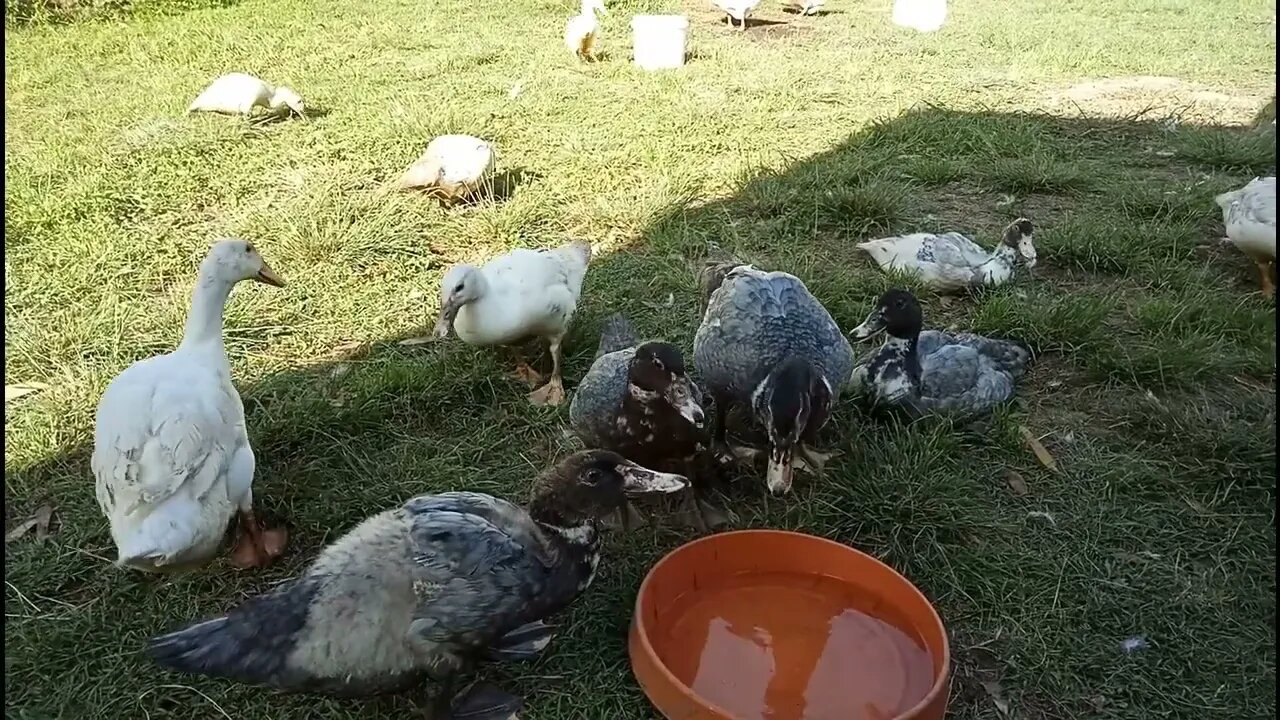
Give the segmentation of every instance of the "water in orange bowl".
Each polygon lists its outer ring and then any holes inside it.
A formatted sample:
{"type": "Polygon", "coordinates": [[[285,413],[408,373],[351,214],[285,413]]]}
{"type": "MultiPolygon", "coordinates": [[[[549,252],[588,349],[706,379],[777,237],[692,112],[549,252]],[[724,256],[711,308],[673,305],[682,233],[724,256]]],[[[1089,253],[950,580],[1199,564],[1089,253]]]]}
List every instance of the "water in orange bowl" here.
{"type": "Polygon", "coordinates": [[[821,576],[774,573],[741,575],[685,595],[662,613],[674,618],[667,636],[659,639],[655,648],[665,664],[678,679],[705,700],[713,703],[740,720],[890,720],[923,700],[934,682],[934,662],[922,642],[893,623],[893,611],[841,581],[821,576]]]}

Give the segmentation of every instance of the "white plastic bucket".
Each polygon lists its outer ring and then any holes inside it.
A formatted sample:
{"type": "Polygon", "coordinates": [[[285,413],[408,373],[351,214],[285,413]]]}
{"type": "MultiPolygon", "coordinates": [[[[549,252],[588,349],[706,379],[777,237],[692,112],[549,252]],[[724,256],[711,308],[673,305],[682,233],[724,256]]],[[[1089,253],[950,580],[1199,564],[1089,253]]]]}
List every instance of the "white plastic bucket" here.
{"type": "Polygon", "coordinates": [[[646,70],[674,69],[684,66],[689,22],[686,17],[678,15],[638,15],[633,17],[632,22],[634,45],[634,58],[636,65],[646,70]]]}
{"type": "Polygon", "coordinates": [[[895,25],[914,29],[920,32],[927,33],[939,30],[945,24],[947,12],[947,0],[895,0],[892,12],[892,20],[895,25]]]}

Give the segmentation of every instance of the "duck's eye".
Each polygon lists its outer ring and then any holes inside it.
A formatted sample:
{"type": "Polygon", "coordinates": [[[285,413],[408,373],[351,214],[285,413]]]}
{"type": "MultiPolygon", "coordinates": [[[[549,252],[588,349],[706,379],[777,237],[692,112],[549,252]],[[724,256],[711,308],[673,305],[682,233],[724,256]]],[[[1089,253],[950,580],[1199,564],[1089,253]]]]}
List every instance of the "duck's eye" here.
{"type": "Polygon", "coordinates": [[[246,244],[245,249],[245,253],[250,253],[254,252],[254,248],[252,244],[246,244]]]}
{"type": "Polygon", "coordinates": [[[463,291],[465,283],[458,283],[454,288],[455,293],[463,291]]]}
{"type": "Polygon", "coordinates": [[[590,486],[594,486],[600,483],[604,476],[604,474],[599,468],[591,468],[583,475],[582,480],[583,484],[590,486]]]}

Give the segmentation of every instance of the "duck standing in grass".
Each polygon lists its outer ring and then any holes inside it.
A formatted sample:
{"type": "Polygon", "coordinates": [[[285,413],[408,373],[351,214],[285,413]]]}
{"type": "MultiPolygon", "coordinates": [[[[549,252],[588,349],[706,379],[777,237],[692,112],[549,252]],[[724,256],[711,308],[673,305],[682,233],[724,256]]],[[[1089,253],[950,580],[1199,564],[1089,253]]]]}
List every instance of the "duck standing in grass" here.
{"type": "MultiPolygon", "coordinates": [[[[674,345],[658,341],[640,342],[633,326],[624,316],[616,314],[606,320],[595,360],[577,388],[570,406],[570,424],[587,446],[611,449],[646,467],[679,471],[692,481],[699,477],[696,467],[701,455],[711,445],[701,401],[702,393],[687,375],[683,356],[674,345]]],[[[691,493],[685,496],[691,504],[691,516],[703,531],[711,527],[700,500],[691,493]]]]}
{"type": "Polygon", "coordinates": [[[963,234],[952,232],[943,234],[919,233],[883,238],[860,243],[856,246],[868,253],[883,271],[897,270],[916,275],[923,284],[938,292],[947,293],[985,285],[998,285],[1010,280],[1019,261],[1032,269],[1036,263],[1032,222],[1020,217],[1007,227],[997,248],[989,253],[963,234]]]}
{"type": "Polygon", "coordinates": [[[851,385],[877,405],[902,409],[911,417],[933,414],[967,418],[984,414],[1015,396],[1015,383],[1024,373],[1032,357],[1026,349],[1014,343],[971,334],[923,331],[923,312],[916,298],[907,290],[893,289],[884,294],[867,320],[850,333],[857,340],[865,340],[883,331],[887,336],[885,344],[854,370],[851,385]]]}
{"type": "Polygon", "coordinates": [[[152,572],[185,569],[203,564],[215,555],[231,519],[238,514],[242,533],[230,558],[242,568],[265,564],[282,552],[287,537],[283,529],[263,530],[254,514],[252,486],[256,460],[246,430],[242,400],[233,384],[223,340],[223,310],[234,284],[249,279],[280,287],[284,283],[249,242],[229,238],[216,243],[201,264],[182,341],[175,351],[134,363],[110,382],[97,408],[92,465],[98,504],[108,519],[118,554],[117,565],[152,572]]]}
{"type": "Polygon", "coordinates": [[[603,0],[581,0],[580,11],[578,15],[572,17],[566,24],[564,35],[564,41],[567,48],[572,53],[580,60],[590,62],[595,60],[594,50],[599,34],[599,23],[596,13],[604,16],[607,12],[603,0]]]}
{"type": "Polygon", "coordinates": [[[728,451],[725,420],[733,406],[746,406],[768,433],[770,448],[766,480],[769,491],[777,496],[791,489],[794,454],[798,451],[804,463],[819,471],[830,456],[812,448],[854,366],[853,350],[829,313],[796,276],[781,272],[763,272],[749,265],[721,263],[708,266],[704,273],[705,313],[694,342],[694,360],[715,406],[717,418],[714,442],[720,460],[754,451],[739,449],[728,451]]]}
{"type": "Polygon", "coordinates": [[[402,176],[399,182],[400,189],[421,189],[450,205],[458,203],[482,188],[486,182],[491,181],[494,167],[495,155],[492,145],[474,136],[460,134],[437,136],[428,145],[422,156],[411,165],[402,176]]]}
{"type": "MultiPolygon", "coordinates": [[[[560,405],[565,399],[562,376],[562,343],[576,309],[586,271],[592,255],[590,245],[584,242],[572,242],[555,249],[515,249],[479,267],[464,264],[451,267],[444,276],[441,288],[441,307],[434,334],[436,338],[446,338],[451,327],[463,341],[478,346],[515,345],[535,337],[548,341],[553,361],[552,375],[547,384],[529,394],[529,400],[536,405],[560,405]]],[[[522,363],[516,373],[536,383],[540,381],[538,374],[522,363]]]]}
{"type": "Polygon", "coordinates": [[[274,115],[291,111],[300,116],[304,116],[304,105],[301,97],[290,88],[283,86],[275,87],[257,77],[244,73],[230,73],[219,77],[203,91],[189,106],[188,112],[212,112],[226,114],[250,116],[258,106],[264,108],[274,115]]]}
{"type": "Polygon", "coordinates": [[[1262,295],[1268,298],[1274,297],[1275,287],[1271,277],[1274,270],[1276,255],[1276,177],[1255,178],[1242,188],[1219,195],[1214,199],[1223,212],[1223,219],[1228,241],[1254,260],[1259,270],[1262,295]]]}
{"type": "Polygon", "coordinates": [[[729,25],[733,28],[735,19],[740,23],[740,30],[745,31],[750,17],[759,4],[761,0],[712,0],[714,5],[727,15],[729,25]]]}
{"type": "Polygon", "coordinates": [[[323,550],[313,564],[295,581],[248,601],[225,615],[152,640],[148,651],[160,665],[183,672],[215,676],[287,690],[358,696],[407,690],[429,679],[442,685],[432,719],[507,720],[520,710],[521,700],[493,687],[474,687],[454,697],[454,682],[483,659],[516,660],[535,658],[550,642],[554,630],[542,621],[570,605],[592,582],[601,556],[600,518],[620,507],[628,495],[675,492],[687,487],[686,478],[647,470],[612,452],[593,450],[571,455],[537,479],[527,510],[480,492],[450,492],[413,498],[400,507],[369,518],[323,550]]]}

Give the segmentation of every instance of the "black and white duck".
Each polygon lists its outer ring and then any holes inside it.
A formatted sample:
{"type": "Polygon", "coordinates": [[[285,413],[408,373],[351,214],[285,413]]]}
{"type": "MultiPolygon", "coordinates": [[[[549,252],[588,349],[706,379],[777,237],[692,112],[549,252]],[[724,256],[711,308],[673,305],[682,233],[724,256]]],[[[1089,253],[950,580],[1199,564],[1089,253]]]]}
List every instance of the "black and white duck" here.
{"type": "MultiPolygon", "coordinates": [[[[701,456],[710,447],[710,433],[706,424],[701,391],[687,373],[683,355],[675,345],[661,341],[641,342],[632,324],[622,314],[614,314],[605,321],[595,360],[576,391],[570,406],[570,424],[587,446],[613,450],[646,467],[683,473],[699,488],[701,456]]],[[[691,493],[687,497],[692,517],[704,530],[724,520],[691,493]]],[[[623,510],[634,516],[634,510],[628,507],[623,510]]]]}
{"type": "Polygon", "coordinates": [[[566,607],[591,584],[601,556],[599,519],[620,507],[627,495],[676,492],[688,486],[685,477],[648,470],[610,451],[589,450],[571,455],[537,479],[527,510],[484,493],[455,492],[418,496],[398,508],[370,517],[327,548],[303,574],[287,585],[249,600],[227,614],[151,640],[149,651],[160,665],[183,672],[223,677],[284,690],[355,696],[405,690],[429,679],[441,684],[435,719],[508,720],[521,708],[521,700],[493,687],[474,687],[454,697],[452,683],[482,659],[516,660],[536,657],[550,641],[553,630],[542,621],[566,607]]]}
{"type": "Polygon", "coordinates": [[[694,343],[694,362],[716,409],[715,448],[720,459],[751,453],[742,449],[729,450],[726,437],[726,419],[734,406],[744,406],[767,432],[770,448],[766,481],[769,491],[778,496],[791,490],[794,460],[819,471],[832,455],[817,452],[813,446],[855,364],[852,348],[827,310],[796,276],[781,272],[765,272],[748,265],[729,262],[709,265],[703,275],[706,309],[694,343]]]}
{"type": "Polygon", "coordinates": [[[1016,343],[973,334],[923,330],[923,312],[916,298],[908,290],[894,289],[885,293],[864,323],[850,332],[856,340],[868,339],[882,332],[886,335],[885,343],[854,370],[850,385],[877,405],[900,408],[912,416],[937,415],[968,417],[986,413],[1015,396],[1015,383],[1024,373],[1031,359],[1031,352],[1016,343]]]}

